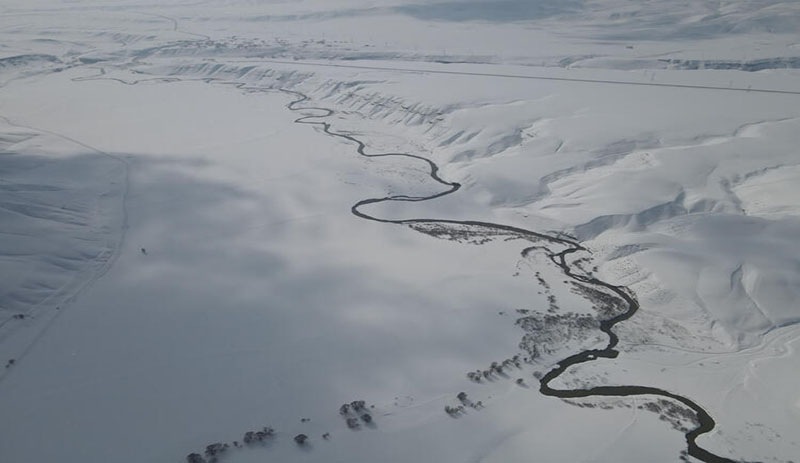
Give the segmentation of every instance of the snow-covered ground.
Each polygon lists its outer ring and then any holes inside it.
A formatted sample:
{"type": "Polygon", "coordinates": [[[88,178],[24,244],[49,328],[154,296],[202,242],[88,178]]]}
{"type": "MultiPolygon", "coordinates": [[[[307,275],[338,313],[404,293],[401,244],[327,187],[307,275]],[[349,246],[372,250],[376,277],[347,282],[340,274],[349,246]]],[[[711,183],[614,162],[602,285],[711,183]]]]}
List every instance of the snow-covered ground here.
{"type": "Polygon", "coordinates": [[[546,256],[564,249],[565,241],[538,240],[520,229],[578,242],[587,250],[567,255],[564,266],[634,292],[641,308],[616,326],[619,356],[573,365],[549,385],[563,390],[610,386],[647,386],[687,398],[712,416],[717,425],[696,444],[722,459],[795,462],[800,454],[800,309],[800,151],[800,6],[791,1],[676,2],[500,0],[309,0],[293,2],[254,0],[139,2],[131,0],[9,0],[0,7],[0,364],[0,462],[177,462],[215,442],[231,444],[219,461],[555,462],[692,461],[684,433],[697,426],[695,414],[678,401],[650,395],[562,400],[540,394],[538,379],[570,355],[609,343],[598,323],[621,310],[621,300],[602,287],[580,284],[546,256]],[[267,427],[276,433],[255,444],[241,444],[245,433],[267,427]],[[405,199],[364,204],[355,211],[386,222],[367,220],[350,212],[355,202],[390,196],[405,199]],[[367,409],[341,416],[340,405],[364,399],[367,409]],[[461,185],[453,194],[422,201],[447,190],[451,181],[461,185]],[[301,432],[310,440],[300,447],[291,438],[301,432]]]}

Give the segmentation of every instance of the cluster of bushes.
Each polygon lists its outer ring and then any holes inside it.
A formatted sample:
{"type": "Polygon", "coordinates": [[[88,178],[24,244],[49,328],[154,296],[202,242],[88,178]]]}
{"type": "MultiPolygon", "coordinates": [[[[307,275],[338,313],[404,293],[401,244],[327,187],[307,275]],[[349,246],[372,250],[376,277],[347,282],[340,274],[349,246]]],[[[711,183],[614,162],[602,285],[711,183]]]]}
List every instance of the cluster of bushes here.
{"type": "MultiPolygon", "coordinates": [[[[243,442],[248,445],[267,440],[273,437],[275,432],[273,428],[269,427],[265,427],[258,431],[249,431],[244,434],[243,438],[243,442]]],[[[235,441],[234,444],[238,447],[238,442],[235,441]]]]}
{"type": "MultiPolygon", "coordinates": [[[[220,455],[226,452],[232,446],[228,443],[217,442],[206,446],[204,454],[194,453],[187,455],[186,459],[187,463],[214,463],[218,462],[220,455]]],[[[244,434],[242,442],[247,445],[252,445],[266,441],[274,437],[275,433],[274,429],[270,427],[265,427],[258,431],[249,431],[244,434]]],[[[235,448],[240,448],[244,446],[238,441],[233,441],[232,444],[235,448]]]]}
{"type": "Polygon", "coordinates": [[[549,291],[550,287],[546,280],[542,277],[540,272],[538,271],[536,272],[535,273],[535,277],[540,285],[544,288],[549,291]]]}
{"type": "Polygon", "coordinates": [[[614,294],[598,288],[576,282],[572,282],[572,292],[581,296],[593,303],[593,309],[597,311],[600,319],[605,320],[610,319],[624,312],[629,309],[628,304],[621,298],[614,294]]]}
{"type": "MultiPolygon", "coordinates": [[[[234,441],[230,444],[218,442],[206,446],[204,454],[192,453],[186,456],[186,463],[217,463],[221,455],[232,447],[241,448],[267,442],[275,437],[275,430],[270,427],[265,427],[260,430],[246,432],[241,441],[234,441]]],[[[362,422],[367,425],[373,423],[373,418],[369,412],[365,400],[356,400],[342,405],[339,410],[342,416],[346,421],[349,428],[356,429],[360,427],[362,422]]],[[[299,446],[306,446],[310,436],[301,433],[294,436],[293,440],[299,446]]],[[[323,440],[329,440],[332,436],[327,432],[322,435],[323,440]]],[[[301,422],[305,423],[309,422],[310,418],[302,418],[301,422]]]]}
{"type": "Polygon", "coordinates": [[[456,397],[460,404],[456,406],[445,405],[444,409],[447,414],[452,417],[458,417],[466,411],[466,406],[474,409],[480,409],[484,407],[481,401],[473,402],[470,400],[465,392],[459,392],[456,397]]]}
{"type": "Polygon", "coordinates": [[[668,400],[663,399],[659,399],[654,402],[646,402],[637,408],[658,414],[660,419],[671,424],[673,428],[685,433],[690,431],[686,424],[696,428],[700,424],[696,414],[693,410],[668,400]]]}
{"type": "Polygon", "coordinates": [[[339,413],[345,420],[348,428],[353,429],[358,429],[362,422],[366,424],[371,424],[373,420],[372,416],[368,413],[365,401],[361,400],[357,400],[350,403],[343,404],[339,409],[339,413]]]}
{"type": "MultiPolygon", "coordinates": [[[[535,274],[535,277],[547,296],[548,306],[548,313],[555,313],[559,311],[559,306],[558,306],[556,297],[552,294],[550,285],[547,282],[541,275],[541,273],[537,271],[535,274]]],[[[564,283],[568,283],[565,280],[564,283]]],[[[541,292],[538,294],[542,294],[541,292]]]]}
{"type": "Polygon", "coordinates": [[[205,458],[201,455],[197,453],[191,453],[186,458],[187,463],[216,463],[218,460],[218,456],[229,449],[229,444],[225,443],[214,443],[207,446],[205,450],[205,458]]]}
{"type": "Polygon", "coordinates": [[[549,306],[548,308],[548,312],[553,313],[554,313],[558,312],[559,308],[555,295],[551,294],[550,293],[547,297],[548,302],[549,306]]]}
{"type": "Polygon", "coordinates": [[[522,362],[530,363],[530,359],[526,358],[522,359],[518,353],[511,358],[503,360],[502,362],[492,362],[488,369],[482,370],[471,371],[467,373],[467,377],[474,382],[479,382],[483,379],[490,379],[496,374],[504,374],[504,371],[511,368],[512,366],[518,369],[522,367],[522,362]]]}
{"type": "MultiPolygon", "coordinates": [[[[12,315],[12,319],[21,320],[25,319],[27,315],[20,313],[12,315]]],[[[13,366],[16,362],[16,360],[12,358],[8,360],[5,366],[7,369],[13,366]]]]}
{"type": "Polygon", "coordinates": [[[467,244],[480,245],[487,243],[496,238],[504,238],[507,240],[523,237],[519,234],[488,226],[460,224],[434,223],[415,223],[409,225],[410,228],[433,237],[467,244]]]}
{"type": "Polygon", "coordinates": [[[533,314],[517,319],[515,324],[523,329],[525,333],[519,347],[527,352],[531,363],[543,355],[553,355],[567,347],[568,343],[577,342],[584,344],[595,342],[605,336],[599,331],[600,323],[593,315],[569,312],[557,314],[533,314]]]}

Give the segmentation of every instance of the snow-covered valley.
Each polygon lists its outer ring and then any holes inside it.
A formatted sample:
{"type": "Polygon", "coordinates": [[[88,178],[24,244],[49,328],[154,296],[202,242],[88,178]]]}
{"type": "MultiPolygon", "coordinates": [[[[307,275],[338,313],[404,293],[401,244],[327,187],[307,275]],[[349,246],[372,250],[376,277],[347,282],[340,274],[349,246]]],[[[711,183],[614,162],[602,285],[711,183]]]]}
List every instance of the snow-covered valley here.
{"type": "Polygon", "coordinates": [[[797,461],[800,451],[800,309],[800,155],[797,142],[800,125],[800,9],[793,1],[681,2],[467,0],[418,3],[396,0],[163,2],[15,0],[0,6],[0,362],[0,462],[358,461],[435,462],[797,461]]]}

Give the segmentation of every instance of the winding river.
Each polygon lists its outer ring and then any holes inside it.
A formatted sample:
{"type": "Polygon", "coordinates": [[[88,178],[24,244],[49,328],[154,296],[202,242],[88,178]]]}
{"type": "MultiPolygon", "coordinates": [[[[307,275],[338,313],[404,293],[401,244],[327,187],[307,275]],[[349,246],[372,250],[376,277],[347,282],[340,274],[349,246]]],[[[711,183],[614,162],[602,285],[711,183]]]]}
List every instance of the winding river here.
{"type": "MultiPolygon", "coordinates": [[[[296,98],[286,106],[291,110],[317,113],[298,117],[294,122],[320,127],[326,134],[354,143],[358,154],[369,158],[396,157],[411,158],[427,164],[429,168],[428,176],[445,187],[444,191],[428,196],[395,195],[361,200],[352,206],[351,210],[354,215],[366,220],[409,226],[425,225],[478,227],[484,229],[564,246],[564,250],[556,252],[546,248],[548,257],[566,276],[579,283],[604,288],[623,300],[627,308],[620,314],[600,322],[599,329],[610,338],[605,348],[586,350],[562,359],[540,379],[540,392],[545,395],[564,399],[598,397],[657,396],[677,401],[692,410],[695,414],[699,425],[685,433],[688,454],[701,461],[711,463],[733,462],[734,460],[717,455],[699,446],[696,441],[698,437],[714,429],[715,421],[707,411],[691,399],[656,387],[632,385],[610,386],[601,386],[579,389],[556,389],[550,386],[551,382],[568,370],[571,366],[603,358],[612,359],[620,355],[616,347],[620,340],[613,330],[615,325],[630,318],[641,308],[632,292],[624,286],[617,286],[590,276],[575,273],[566,259],[571,253],[587,250],[577,242],[565,237],[546,234],[507,225],[487,222],[421,218],[411,219],[389,219],[372,216],[362,210],[364,206],[391,201],[418,202],[431,200],[455,193],[462,186],[458,183],[448,181],[439,176],[439,167],[430,159],[407,153],[386,153],[370,154],[366,152],[366,144],[352,135],[333,131],[330,123],[322,120],[334,114],[333,109],[300,105],[310,98],[301,92],[282,89],[281,91],[296,98]]],[[[541,246],[535,246],[522,249],[523,258],[541,246]]]]}

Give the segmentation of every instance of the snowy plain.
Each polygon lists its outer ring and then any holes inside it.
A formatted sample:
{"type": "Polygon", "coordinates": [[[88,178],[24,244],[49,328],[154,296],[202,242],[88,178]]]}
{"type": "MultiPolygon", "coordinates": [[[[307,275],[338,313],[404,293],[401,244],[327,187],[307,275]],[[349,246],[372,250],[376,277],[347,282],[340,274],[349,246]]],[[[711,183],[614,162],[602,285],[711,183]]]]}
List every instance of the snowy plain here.
{"type": "Polygon", "coordinates": [[[522,234],[442,225],[443,221],[480,221],[576,240],[587,250],[569,257],[572,268],[634,292],[640,310],[612,328],[619,338],[618,357],[574,365],[551,383],[559,389],[630,385],[656,387],[698,403],[716,422],[696,443],[723,461],[797,461],[800,455],[800,245],[800,33],[798,3],[769,0],[680,2],[468,0],[205,1],[181,2],[10,0],[0,7],[0,361],[0,462],[177,462],[217,441],[232,444],[219,461],[556,462],[703,461],[687,454],[685,430],[697,425],[686,406],[651,395],[561,400],[540,394],[538,379],[572,354],[605,346],[609,338],[597,328],[601,303],[567,275],[522,234]],[[339,406],[362,399],[374,421],[349,430],[339,406]],[[437,219],[436,224],[372,222],[350,212],[357,201],[399,195],[411,200],[368,203],[357,210],[382,220],[437,219]],[[528,359],[476,382],[465,375],[517,355],[528,359]],[[266,425],[276,434],[254,445],[232,446],[266,425]],[[422,201],[447,189],[420,157],[436,163],[440,179],[461,185],[454,193],[422,201]],[[366,153],[403,153],[415,156],[361,157],[355,143],[330,131],[363,141],[366,153]],[[449,416],[443,408],[460,406],[462,390],[474,406],[449,416]],[[300,447],[291,438],[301,432],[310,440],[300,447]]]}

